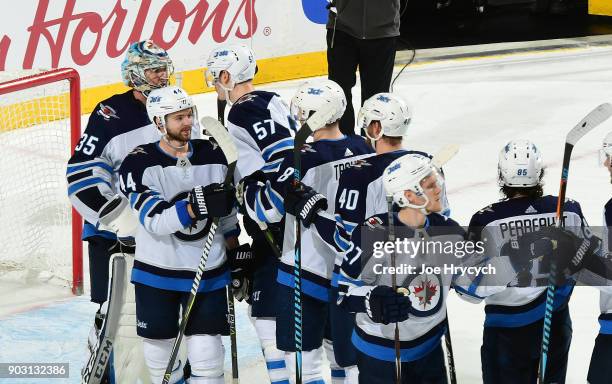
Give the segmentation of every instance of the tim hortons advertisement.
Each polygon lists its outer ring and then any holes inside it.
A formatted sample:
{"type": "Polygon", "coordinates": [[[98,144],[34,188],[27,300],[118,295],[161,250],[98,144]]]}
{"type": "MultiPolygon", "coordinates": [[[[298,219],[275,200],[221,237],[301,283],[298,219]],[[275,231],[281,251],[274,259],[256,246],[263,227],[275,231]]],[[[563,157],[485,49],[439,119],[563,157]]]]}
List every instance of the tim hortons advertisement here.
{"type": "Polygon", "coordinates": [[[313,12],[311,4],[298,0],[109,0],[102,1],[52,0],[22,0],[11,4],[11,10],[0,14],[0,22],[4,29],[0,33],[0,69],[9,71],[38,68],[76,67],[87,85],[96,85],[116,81],[120,63],[130,42],[151,38],[170,53],[178,70],[201,69],[209,51],[217,44],[225,42],[243,42],[252,46],[258,58],[271,58],[325,50],[325,30],[320,18],[309,17],[313,12]]]}

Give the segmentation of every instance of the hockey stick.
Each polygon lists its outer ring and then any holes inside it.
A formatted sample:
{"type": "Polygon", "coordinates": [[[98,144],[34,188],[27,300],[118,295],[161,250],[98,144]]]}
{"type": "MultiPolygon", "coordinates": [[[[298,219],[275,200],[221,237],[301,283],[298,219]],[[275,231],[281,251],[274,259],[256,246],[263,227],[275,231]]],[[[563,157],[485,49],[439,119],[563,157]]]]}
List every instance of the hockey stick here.
{"type": "MultiPolygon", "coordinates": [[[[586,134],[612,116],[612,105],[608,103],[604,103],[596,108],[587,115],[567,134],[563,158],[562,169],[556,213],[556,227],[563,227],[562,219],[572,150],[578,141],[586,134]]],[[[545,383],[545,377],[549,346],[555,292],[556,288],[555,284],[556,278],[556,264],[553,260],[550,264],[550,269],[547,290],[540,358],[539,373],[538,377],[541,384],[545,383]]]]}
{"type": "MultiPolygon", "coordinates": [[[[294,261],[294,330],[296,361],[296,377],[295,384],[302,384],[302,309],[301,286],[302,282],[301,277],[301,223],[299,219],[296,219],[296,235],[294,261]]],[[[334,113],[334,109],[331,105],[326,105],[314,114],[297,130],[295,122],[291,116],[288,116],[288,121],[293,131],[297,131],[295,136],[294,141],[294,182],[296,186],[301,181],[301,149],[312,132],[324,126],[334,113]]]]}
{"type": "Polygon", "coordinates": [[[111,356],[112,350],[119,324],[119,320],[121,309],[123,303],[124,287],[120,285],[125,284],[126,262],[124,256],[115,256],[112,260],[112,272],[110,285],[109,306],[98,338],[92,354],[81,372],[81,384],[100,384],[111,356]]]}
{"type": "MultiPolygon", "coordinates": [[[[231,354],[232,376],[232,383],[239,383],[239,378],[237,352],[237,341],[235,309],[235,304],[232,289],[230,286],[226,286],[226,293],[228,305],[228,320],[230,331],[231,354]]],[[[217,99],[217,118],[220,124],[224,126],[225,122],[225,109],[227,102],[224,100],[217,99]]]]}
{"type": "MultiPolygon", "coordinates": [[[[179,333],[174,342],[169,361],[161,384],[168,384],[185,330],[194,304],[201,280],[219,223],[220,218],[214,217],[212,221],[203,249],[197,271],[195,276],[187,303],[184,309],[181,321],[179,325],[179,333]]],[[[228,132],[222,124],[212,117],[202,117],[201,124],[214,139],[224,153],[228,164],[227,171],[223,184],[226,186],[231,183],[236,165],[237,159],[237,150],[228,132]]]]}
{"type": "Polygon", "coordinates": [[[432,160],[433,165],[437,168],[441,168],[444,165],[451,159],[455,156],[459,149],[459,145],[455,144],[450,144],[443,147],[434,154],[432,160]]]}
{"type": "MultiPolygon", "coordinates": [[[[401,365],[401,348],[399,336],[399,326],[396,321],[394,332],[395,361],[395,379],[396,384],[401,384],[402,380],[401,365]]],[[[393,196],[391,195],[386,196],[387,202],[388,216],[389,238],[389,242],[394,245],[395,242],[395,233],[393,211],[393,196]]],[[[396,275],[394,272],[391,276],[392,284],[392,288],[394,292],[397,292],[397,284],[396,275]]],[[[392,250],[391,257],[391,266],[395,271],[396,261],[395,252],[392,250]]]]}
{"type": "MultiPolygon", "coordinates": [[[[454,357],[450,327],[447,311],[446,316],[446,322],[445,343],[450,382],[452,384],[457,384],[456,371],[456,367],[454,361],[454,357]]],[[[435,167],[439,169],[451,159],[455,156],[459,149],[458,144],[451,144],[444,147],[435,153],[432,159],[432,162],[435,167]]]]}

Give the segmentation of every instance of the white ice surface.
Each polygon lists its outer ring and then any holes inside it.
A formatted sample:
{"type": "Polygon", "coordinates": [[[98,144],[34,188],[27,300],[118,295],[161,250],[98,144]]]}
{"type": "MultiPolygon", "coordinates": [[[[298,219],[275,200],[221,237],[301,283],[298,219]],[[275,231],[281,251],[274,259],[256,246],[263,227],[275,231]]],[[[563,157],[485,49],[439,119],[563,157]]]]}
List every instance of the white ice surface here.
{"type": "MultiPolygon", "coordinates": [[[[497,156],[501,147],[510,139],[529,138],[537,144],[543,153],[547,167],[545,192],[553,195],[557,193],[565,134],[585,115],[600,103],[612,100],[612,48],[600,47],[522,54],[482,59],[463,59],[413,66],[406,69],[395,85],[395,91],[404,96],[414,107],[414,119],[407,138],[407,147],[434,152],[445,144],[456,143],[461,145],[459,154],[444,167],[453,218],[466,225],[474,212],[499,198],[496,176],[497,156]]],[[[49,383],[77,383],[79,370],[84,360],[84,344],[95,308],[85,297],[71,298],[63,291],[41,288],[22,289],[0,283],[0,362],[70,362],[71,380],[48,380],[49,383]]],[[[606,170],[597,164],[597,151],[604,135],[612,129],[611,120],[585,137],[575,148],[570,172],[567,196],[579,201],[591,226],[601,225],[603,204],[609,199],[612,190],[606,170]]],[[[484,316],[483,306],[464,303],[451,294],[448,304],[459,383],[480,383],[480,348],[484,316]]],[[[567,383],[584,383],[594,339],[598,330],[598,293],[595,289],[578,287],[575,291],[570,304],[574,327],[567,383]]],[[[247,309],[239,304],[237,321],[242,383],[264,383],[265,367],[253,329],[245,315],[247,309]]],[[[195,97],[200,115],[216,115],[215,94],[203,94],[195,97]]],[[[276,90],[288,103],[295,88],[302,81],[292,81],[261,87],[267,90],[276,90]]],[[[0,379],[0,383],[38,383],[43,381],[0,379]]],[[[358,110],[359,100],[355,96],[354,105],[358,110]]]]}

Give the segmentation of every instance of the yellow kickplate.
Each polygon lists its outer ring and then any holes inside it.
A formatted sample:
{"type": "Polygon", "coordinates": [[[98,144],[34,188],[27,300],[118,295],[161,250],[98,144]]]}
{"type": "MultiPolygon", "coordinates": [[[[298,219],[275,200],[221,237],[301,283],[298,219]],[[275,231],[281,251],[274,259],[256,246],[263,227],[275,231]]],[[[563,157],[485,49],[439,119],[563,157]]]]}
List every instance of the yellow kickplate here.
{"type": "Polygon", "coordinates": [[[597,15],[612,16],[612,0],[589,0],[589,14],[593,15],[597,15]]]}

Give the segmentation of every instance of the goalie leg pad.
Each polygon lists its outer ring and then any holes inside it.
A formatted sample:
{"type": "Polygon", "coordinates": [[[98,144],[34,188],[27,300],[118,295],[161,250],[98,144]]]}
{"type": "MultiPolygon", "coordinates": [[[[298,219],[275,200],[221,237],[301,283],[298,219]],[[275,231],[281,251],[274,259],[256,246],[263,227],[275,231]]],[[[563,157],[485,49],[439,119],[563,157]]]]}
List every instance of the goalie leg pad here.
{"type": "Polygon", "coordinates": [[[191,377],[188,383],[199,384],[224,384],[224,360],[225,352],[220,335],[194,335],[192,336],[186,336],[187,351],[188,357],[191,367],[191,377]]]}
{"type": "MultiPolygon", "coordinates": [[[[146,364],[148,368],[152,383],[161,383],[169,360],[174,340],[175,339],[169,339],[155,340],[145,338],[143,341],[143,350],[146,364]]],[[[181,360],[177,359],[171,375],[170,382],[172,384],[178,384],[183,383],[183,364],[181,360]]]]}
{"type": "Polygon", "coordinates": [[[273,318],[258,318],[250,317],[252,323],[259,338],[266,364],[270,381],[272,384],[277,383],[288,382],[289,378],[289,373],[287,369],[287,363],[285,360],[286,353],[276,348],[276,339],[275,335],[276,331],[276,320],[273,318]]]}

